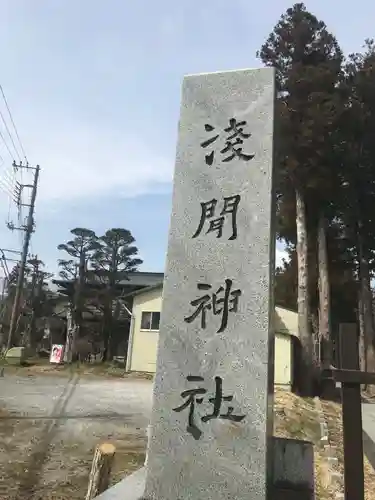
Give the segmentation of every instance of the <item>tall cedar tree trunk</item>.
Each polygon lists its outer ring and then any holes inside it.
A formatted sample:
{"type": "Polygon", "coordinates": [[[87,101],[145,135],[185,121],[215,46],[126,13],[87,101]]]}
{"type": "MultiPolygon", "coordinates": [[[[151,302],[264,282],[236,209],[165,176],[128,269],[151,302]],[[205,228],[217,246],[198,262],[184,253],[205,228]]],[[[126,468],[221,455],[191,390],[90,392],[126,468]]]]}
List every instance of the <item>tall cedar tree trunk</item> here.
{"type": "Polygon", "coordinates": [[[78,337],[79,339],[82,335],[83,309],[84,300],[83,302],[83,294],[85,281],[86,265],[86,256],[85,251],[82,251],[80,255],[79,272],[78,279],[75,284],[74,307],[73,315],[72,336],[71,340],[72,360],[75,361],[78,359],[78,355],[76,346],[78,337]]]}
{"type": "Polygon", "coordinates": [[[64,362],[71,363],[73,355],[73,339],[75,332],[76,327],[74,323],[74,313],[73,309],[74,307],[70,302],[69,307],[66,315],[67,323],[66,339],[64,351],[64,362]]]}
{"type": "Polygon", "coordinates": [[[319,345],[319,316],[318,311],[315,307],[310,315],[311,321],[311,332],[312,336],[313,354],[313,364],[318,367],[319,361],[318,357],[319,353],[318,347],[319,345]]]}
{"type": "MultiPolygon", "coordinates": [[[[365,329],[364,324],[364,309],[362,297],[362,292],[359,288],[358,295],[358,312],[359,334],[359,356],[360,370],[366,372],[367,372],[367,363],[366,354],[367,350],[366,345],[365,329]]],[[[365,383],[361,387],[361,391],[366,391],[368,387],[365,383]]]]}
{"type": "Polygon", "coordinates": [[[297,297],[298,311],[298,329],[299,337],[302,347],[301,359],[300,360],[301,365],[299,370],[300,378],[298,385],[302,393],[306,395],[312,395],[313,389],[313,371],[312,362],[313,352],[309,321],[309,298],[308,275],[308,250],[307,227],[305,199],[301,190],[296,189],[296,215],[297,237],[297,243],[296,247],[298,268],[298,293],[297,297]]]}
{"type": "Polygon", "coordinates": [[[364,313],[362,296],[361,289],[358,292],[358,312],[359,334],[359,346],[360,368],[361,371],[367,371],[366,348],[365,334],[364,323],[364,313]]]}
{"type": "Polygon", "coordinates": [[[43,276],[40,276],[37,283],[36,288],[35,295],[33,299],[31,321],[30,319],[29,334],[30,336],[29,341],[30,347],[33,352],[35,352],[37,345],[36,339],[37,329],[37,320],[40,316],[41,308],[40,297],[42,292],[43,284],[43,280],[44,282],[43,276]]]}
{"type": "Polygon", "coordinates": [[[113,336],[114,332],[112,331],[113,327],[113,300],[116,294],[116,281],[118,270],[117,257],[118,259],[118,249],[116,244],[112,250],[112,254],[110,266],[108,280],[109,278],[108,297],[108,301],[105,308],[104,315],[104,339],[105,345],[104,352],[103,361],[110,361],[114,355],[113,348],[113,336]]]}
{"type": "Polygon", "coordinates": [[[318,229],[318,259],[319,277],[318,281],[319,297],[319,328],[321,343],[321,360],[323,367],[328,367],[332,362],[332,348],[330,330],[330,288],[329,275],[328,254],[326,232],[326,220],[323,213],[321,213],[319,218],[318,229]]]}
{"type": "MultiPolygon", "coordinates": [[[[317,284],[318,278],[318,263],[317,240],[318,242],[317,221],[314,227],[312,217],[306,212],[307,227],[306,230],[307,234],[308,256],[308,286],[309,314],[309,325],[311,337],[312,353],[312,366],[318,366],[320,359],[320,346],[319,323],[319,297],[317,284]]],[[[305,199],[305,204],[307,207],[308,204],[305,199]]]]}
{"type": "Polygon", "coordinates": [[[31,289],[31,293],[30,300],[32,313],[31,311],[30,321],[24,334],[23,341],[23,346],[31,350],[32,336],[32,329],[35,325],[34,317],[35,315],[34,311],[35,307],[35,301],[37,282],[38,265],[36,265],[32,276],[31,289]]]}
{"type": "Polygon", "coordinates": [[[103,362],[112,360],[111,359],[112,354],[111,349],[111,340],[112,318],[112,294],[109,286],[107,292],[105,299],[103,314],[103,337],[104,343],[103,362]]]}
{"type": "Polygon", "coordinates": [[[370,282],[370,276],[369,265],[365,250],[365,247],[363,239],[363,226],[360,220],[358,226],[358,248],[359,266],[360,290],[363,313],[364,335],[364,344],[366,352],[366,370],[370,372],[375,372],[375,350],[374,327],[372,304],[372,296],[370,282]]]}

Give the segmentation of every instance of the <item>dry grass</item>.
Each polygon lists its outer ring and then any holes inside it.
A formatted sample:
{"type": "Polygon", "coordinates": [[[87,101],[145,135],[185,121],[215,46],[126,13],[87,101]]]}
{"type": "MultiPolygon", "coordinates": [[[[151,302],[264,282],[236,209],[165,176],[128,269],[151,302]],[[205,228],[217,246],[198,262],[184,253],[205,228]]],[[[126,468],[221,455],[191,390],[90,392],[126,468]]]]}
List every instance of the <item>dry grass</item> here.
{"type": "Polygon", "coordinates": [[[330,487],[328,465],[324,455],[322,447],[320,445],[320,429],[318,416],[312,399],[304,399],[286,391],[278,390],[275,394],[275,419],[274,432],[275,436],[295,439],[299,439],[312,442],[314,445],[315,487],[317,500],[334,500],[334,489],[330,487]]]}
{"type": "MultiPolygon", "coordinates": [[[[338,460],[337,466],[328,465],[324,450],[320,444],[320,430],[317,415],[312,400],[301,398],[291,393],[283,391],[277,391],[275,395],[275,436],[302,439],[314,442],[315,478],[316,496],[317,500],[335,500],[335,493],[343,493],[342,486],[330,481],[330,468],[343,474],[343,446],[341,404],[329,402],[322,402],[329,429],[330,443],[338,460]]],[[[365,478],[365,500],[375,500],[375,471],[365,456],[364,458],[365,478]]]]}
{"type": "MultiPolygon", "coordinates": [[[[335,448],[335,454],[338,460],[337,469],[343,475],[344,460],[343,449],[342,442],[343,444],[343,433],[341,411],[341,405],[336,403],[328,402],[322,402],[328,425],[330,441],[335,448]]],[[[364,460],[365,486],[365,500],[375,500],[375,472],[365,455],[364,460]]]]}
{"type": "Polygon", "coordinates": [[[302,439],[316,443],[320,440],[320,429],[314,403],[312,399],[303,399],[287,391],[280,390],[276,390],[274,403],[275,423],[274,427],[276,436],[297,439],[302,439]]]}

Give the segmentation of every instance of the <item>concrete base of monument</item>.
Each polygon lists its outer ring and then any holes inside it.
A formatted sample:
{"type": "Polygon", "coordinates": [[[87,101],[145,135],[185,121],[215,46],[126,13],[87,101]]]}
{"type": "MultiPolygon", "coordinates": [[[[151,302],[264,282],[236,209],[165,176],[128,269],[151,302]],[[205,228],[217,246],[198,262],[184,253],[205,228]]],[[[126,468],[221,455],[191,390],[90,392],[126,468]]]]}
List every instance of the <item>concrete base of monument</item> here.
{"type": "MultiPolygon", "coordinates": [[[[314,455],[312,443],[297,440],[280,438],[274,438],[273,449],[274,458],[273,463],[273,473],[274,483],[271,489],[271,495],[269,500],[314,500],[314,455]]],[[[96,500],[142,500],[143,498],[146,476],[146,467],[144,467],[127,477],[111,488],[97,497],[96,500]]]]}
{"type": "Polygon", "coordinates": [[[271,496],[270,500],[314,500],[315,496],[314,479],[314,453],[313,444],[309,442],[299,440],[280,438],[274,438],[273,483],[271,496]]]}
{"type": "Polygon", "coordinates": [[[143,467],[134,473],[128,476],[114,486],[95,498],[95,500],[138,500],[142,498],[144,491],[146,476],[146,469],[147,468],[143,467]]]}

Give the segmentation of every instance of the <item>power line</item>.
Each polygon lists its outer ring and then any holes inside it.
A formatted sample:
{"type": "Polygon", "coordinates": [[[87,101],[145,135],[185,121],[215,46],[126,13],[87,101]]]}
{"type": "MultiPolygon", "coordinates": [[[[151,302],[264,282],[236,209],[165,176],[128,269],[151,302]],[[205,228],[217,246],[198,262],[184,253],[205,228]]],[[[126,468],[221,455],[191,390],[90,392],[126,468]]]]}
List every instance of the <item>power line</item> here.
{"type": "Polygon", "coordinates": [[[0,183],[0,189],[6,194],[9,198],[11,204],[12,201],[15,202],[15,198],[14,198],[12,193],[4,185],[0,183]]]}
{"type": "Polygon", "coordinates": [[[7,278],[9,278],[9,269],[7,265],[7,260],[4,251],[1,249],[0,248],[1,258],[2,266],[6,275],[7,278]]]}
{"type": "Polygon", "coordinates": [[[5,177],[1,178],[0,176],[0,179],[3,183],[4,185],[8,186],[8,188],[12,191],[14,188],[14,184],[9,178],[5,177]]]}
{"type": "Polygon", "coordinates": [[[6,170],[3,173],[3,177],[0,177],[0,188],[3,192],[9,196],[9,211],[8,218],[9,220],[10,212],[11,202],[17,203],[17,197],[16,186],[15,177],[12,179],[6,170]]]}
{"type": "Polygon", "coordinates": [[[0,89],[9,114],[11,121],[17,137],[22,152],[27,162],[27,157],[21,141],[19,135],[14,121],[8,104],[3,90],[2,85],[0,85],[0,89]]]}
{"type": "Polygon", "coordinates": [[[6,167],[7,168],[3,169],[3,172],[11,176],[11,177],[15,177],[16,170],[14,168],[13,163],[12,166],[11,171],[10,169],[6,167]]]}
{"type": "MultiPolygon", "coordinates": [[[[3,189],[11,198],[15,202],[18,207],[18,210],[20,210],[21,200],[21,187],[20,183],[16,179],[16,174],[14,169],[12,173],[8,170],[4,170],[0,176],[0,182],[3,189]]],[[[10,214],[10,205],[9,207],[9,216],[10,214]]]]}
{"type": "Polygon", "coordinates": [[[17,195],[16,190],[14,184],[11,184],[9,180],[0,178],[0,182],[1,182],[3,187],[7,188],[10,193],[16,198],[17,198],[16,193],[17,195]]]}
{"type": "Polygon", "coordinates": [[[6,177],[2,178],[0,176],[0,178],[4,184],[8,186],[11,191],[15,193],[17,192],[16,185],[15,181],[12,180],[6,177]]]}
{"type": "Polygon", "coordinates": [[[14,161],[15,161],[14,157],[10,150],[8,145],[1,131],[0,132],[0,136],[2,139],[10,155],[13,160],[14,161]]]}
{"type": "Polygon", "coordinates": [[[8,185],[3,182],[1,178],[0,181],[0,186],[6,194],[8,194],[14,201],[16,200],[15,195],[11,190],[8,185]]]}
{"type": "Polygon", "coordinates": [[[14,185],[16,181],[15,179],[15,175],[14,173],[12,174],[6,170],[3,173],[3,179],[8,181],[11,185],[14,185]]]}
{"type": "Polygon", "coordinates": [[[13,172],[6,168],[4,168],[3,171],[3,173],[12,176],[10,177],[14,177],[14,172],[13,172]]]}
{"type": "Polygon", "coordinates": [[[12,143],[14,149],[17,155],[19,160],[21,161],[21,158],[19,154],[18,149],[17,149],[12,136],[10,132],[7,124],[1,111],[0,109],[0,116],[3,122],[7,132],[8,132],[9,137],[12,143]]]}
{"type": "Polygon", "coordinates": [[[14,197],[13,199],[11,193],[5,189],[1,184],[0,186],[0,190],[2,191],[8,196],[9,202],[8,219],[9,219],[11,211],[11,207],[12,201],[15,202],[15,201],[14,197]]]}
{"type": "Polygon", "coordinates": [[[13,197],[14,195],[16,199],[17,198],[16,193],[16,189],[15,191],[14,186],[9,183],[10,182],[0,178],[0,180],[3,186],[7,188],[12,194],[13,197]]]}

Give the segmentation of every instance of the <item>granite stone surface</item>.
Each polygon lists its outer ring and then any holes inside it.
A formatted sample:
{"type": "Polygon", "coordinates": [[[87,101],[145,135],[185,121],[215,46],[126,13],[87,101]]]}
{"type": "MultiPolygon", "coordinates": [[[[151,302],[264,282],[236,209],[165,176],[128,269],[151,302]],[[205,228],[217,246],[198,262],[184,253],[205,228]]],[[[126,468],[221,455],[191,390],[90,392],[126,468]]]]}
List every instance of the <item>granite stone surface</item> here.
{"type": "Polygon", "coordinates": [[[267,446],[272,430],[272,399],[271,393],[273,370],[273,334],[270,322],[273,315],[272,278],[274,270],[273,185],[272,179],[274,92],[274,73],[270,68],[188,76],[184,79],[174,184],[173,201],[163,298],[158,354],[147,468],[145,498],[156,500],[225,500],[266,500],[267,446]]]}
{"type": "Polygon", "coordinates": [[[294,486],[314,491],[314,447],[312,443],[298,440],[281,438],[274,438],[273,443],[274,484],[290,484],[294,486]]]}
{"type": "MultiPolygon", "coordinates": [[[[311,498],[314,498],[314,461],[313,444],[308,442],[273,437],[273,453],[269,453],[272,459],[272,467],[274,471],[274,486],[273,491],[288,488],[288,491],[295,490],[302,492],[307,491],[311,492],[311,498]]],[[[147,500],[143,495],[144,493],[147,467],[142,467],[97,497],[96,500],[147,500]]]]}
{"type": "Polygon", "coordinates": [[[95,496],[95,500],[140,500],[144,492],[146,470],[144,466],[132,474],[126,477],[121,481],[101,494],[96,497],[95,496]]]}

